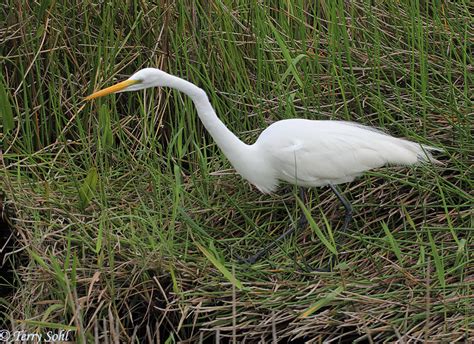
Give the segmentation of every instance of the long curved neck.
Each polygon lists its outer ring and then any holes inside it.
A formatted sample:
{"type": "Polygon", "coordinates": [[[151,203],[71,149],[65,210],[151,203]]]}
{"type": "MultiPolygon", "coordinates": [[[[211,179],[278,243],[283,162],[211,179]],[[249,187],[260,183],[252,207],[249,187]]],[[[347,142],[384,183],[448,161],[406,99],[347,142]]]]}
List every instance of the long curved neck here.
{"type": "Polygon", "coordinates": [[[239,170],[239,163],[243,160],[242,155],[248,155],[251,147],[243,142],[233,134],[217,116],[215,111],[212,106],[205,91],[193,84],[183,79],[170,75],[171,78],[168,86],[176,89],[188,95],[192,100],[196,108],[199,117],[205,127],[229,160],[236,169],[239,170]]]}

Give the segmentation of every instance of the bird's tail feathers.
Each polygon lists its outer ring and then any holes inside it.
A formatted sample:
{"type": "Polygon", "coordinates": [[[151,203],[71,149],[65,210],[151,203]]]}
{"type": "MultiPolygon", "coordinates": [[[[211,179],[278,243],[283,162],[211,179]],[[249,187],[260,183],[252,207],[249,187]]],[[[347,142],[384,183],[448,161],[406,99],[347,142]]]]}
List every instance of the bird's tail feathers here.
{"type": "Polygon", "coordinates": [[[443,149],[427,145],[421,144],[420,143],[421,148],[420,151],[417,155],[418,161],[424,163],[430,162],[431,163],[438,165],[444,165],[446,164],[434,158],[431,153],[432,151],[439,152],[444,152],[444,150],[443,149]]]}

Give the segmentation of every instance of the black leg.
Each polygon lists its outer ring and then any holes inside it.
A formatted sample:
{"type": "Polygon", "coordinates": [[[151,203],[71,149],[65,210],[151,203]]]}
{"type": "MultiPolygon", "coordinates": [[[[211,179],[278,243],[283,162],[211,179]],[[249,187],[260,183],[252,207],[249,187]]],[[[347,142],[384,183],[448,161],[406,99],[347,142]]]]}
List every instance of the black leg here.
{"type": "MultiPolygon", "coordinates": [[[[298,229],[302,229],[307,224],[307,220],[304,214],[302,214],[299,219],[296,226],[292,227],[287,230],[277,238],[265,247],[254,255],[247,258],[238,257],[239,262],[253,264],[261,258],[270,250],[276,246],[279,242],[288,236],[293,233],[298,229]]],[[[344,223],[341,230],[343,233],[347,229],[352,218],[352,209],[351,205],[342,195],[336,188],[333,184],[329,184],[329,186],[334,193],[338,199],[343,205],[345,209],[345,214],[344,223]]],[[[305,193],[303,188],[300,188],[300,197],[304,203],[305,201],[305,193]]],[[[316,271],[321,271],[326,272],[332,269],[310,269],[316,271]]]]}
{"type": "MultiPolygon", "coordinates": [[[[293,233],[298,229],[301,229],[305,227],[307,223],[307,220],[304,214],[301,214],[296,226],[291,227],[265,247],[254,255],[247,258],[238,257],[239,262],[253,264],[261,258],[270,250],[276,246],[279,242],[288,236],[293,233]]],[[[305,202],[305,194],[304,189],[300,187],[299,189],[300,193],[300,197],[303,202],[305,202]]]]}
{"type": "Polygon", "coordinates": [[[350,203],[341,195],[333,184],[329,184],[329,186],[339,200],[343,205],[345,209],[345,217],[343,226],[341,230],[342,232],[346,231],[347,228],[352,218],[352,208],[350,203]]]}

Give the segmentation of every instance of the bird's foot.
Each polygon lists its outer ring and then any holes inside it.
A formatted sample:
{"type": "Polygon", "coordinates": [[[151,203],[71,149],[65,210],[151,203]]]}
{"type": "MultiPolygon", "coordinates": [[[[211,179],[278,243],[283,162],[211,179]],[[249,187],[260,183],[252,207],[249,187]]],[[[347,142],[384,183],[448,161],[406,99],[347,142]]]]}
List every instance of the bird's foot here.
{"type": "Polygon", "coordinates": [[[261,255],[260,254],[256,254],[249,257],[245,258],[238,255],[236,256],[238,264],[248,264],[252,265],[256,263],[261,257],[261,255]]]}

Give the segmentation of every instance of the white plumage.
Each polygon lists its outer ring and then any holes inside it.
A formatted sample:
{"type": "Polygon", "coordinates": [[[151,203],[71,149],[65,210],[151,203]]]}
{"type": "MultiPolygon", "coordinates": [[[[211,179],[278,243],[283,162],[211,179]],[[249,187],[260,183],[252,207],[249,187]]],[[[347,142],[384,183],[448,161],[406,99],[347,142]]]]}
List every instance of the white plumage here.
{"type": "Polygon", "coordinates": [[[205,92],[194,84],[155,68],[144,68],[125,81],[95,93],[85,99],[91,99],[115,92],[131,91],[158,86],[174,88],[190,96],[196,107],[198,115],[206,128],[232,164],[238,173],[264,193],[274,192],[278,186],[279,180],[305,187],[313,187],[350,182],[365,171],[388,164],[397,165],[411,165],[420,162],[437,162],[429,153],[436,148],[393,137],[373,128],[351,122],[343,121],[292,119],[277,121],[265,129],[254,144],[248,145],[239,140],[222,122],[217,116],[205,92]]]}
{"type": "Polygon", "coordinates": [[[429,161],[436,162],[428,151],[436,148],[393,137],[378,130],[351,122],[341,121],[294,119],[277,121],[264,130],[253,146],[259,151],[272,173],[254,184],[263,192],[271,192],[275,190],[279,180],[305,187],[320,186],[350,182],[365,171],[383,166],[387,164],[400,165],[409,165],[429,161]]]}

